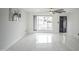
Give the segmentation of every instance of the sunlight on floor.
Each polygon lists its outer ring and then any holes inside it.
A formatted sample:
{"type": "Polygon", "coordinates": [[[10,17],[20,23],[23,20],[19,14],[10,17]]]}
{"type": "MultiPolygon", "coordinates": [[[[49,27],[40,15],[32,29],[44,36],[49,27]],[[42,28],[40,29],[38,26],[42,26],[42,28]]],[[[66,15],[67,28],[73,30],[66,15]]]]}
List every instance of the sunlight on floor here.
{"type": "Polygon", "coordinates": [[[36,43],[52,43],[52,35],[50,34],[45,34],[39,33],[37,34],[36,35],[36,43]]]}

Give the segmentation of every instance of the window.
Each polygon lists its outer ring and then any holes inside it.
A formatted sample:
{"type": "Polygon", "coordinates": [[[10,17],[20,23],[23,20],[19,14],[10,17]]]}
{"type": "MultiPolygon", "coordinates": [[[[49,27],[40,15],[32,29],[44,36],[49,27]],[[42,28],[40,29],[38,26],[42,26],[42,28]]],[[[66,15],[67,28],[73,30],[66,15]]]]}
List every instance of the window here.
{"type": "Polygon", "coordinates": [[[52,16],[34,16],[34,30],[40,31],[43,30],[41,31],[45,30],[43,31],[48,30],[52,30],[52,16]]]}

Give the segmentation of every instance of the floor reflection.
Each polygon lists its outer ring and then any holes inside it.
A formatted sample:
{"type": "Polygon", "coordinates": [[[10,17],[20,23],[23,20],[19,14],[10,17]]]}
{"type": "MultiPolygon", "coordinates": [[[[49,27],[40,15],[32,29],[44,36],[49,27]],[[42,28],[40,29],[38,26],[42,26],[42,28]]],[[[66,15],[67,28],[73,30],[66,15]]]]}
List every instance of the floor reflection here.
{"type": "Polygon", "coordinates": [[[66,51],[75,50],[79,50],[79,44],[78,46],[79,40],[76,40],[73,38],[74,37],[67,34],[57,33],[59,34],[49,33],[33,33],[35,34],[31,34],[29,35],[24,37],[24,39],[20,40],[8,49],[9,50],[13,50],[17,51],[15,50],[24,51],[66,51]]]}
{"type": "Polygon", "coordinates": [[[64,34],[63,36],[62,40],[63,38],[62,43],[65,44],[66,42],[66,36],[64,34]]]}
{"type": "Polygon", "coordinates": [[[37,33],[36,36],[36,41],[37,45],[39,43],[52,43],[52,36],[53,35],[49,34],[37,33]]]}

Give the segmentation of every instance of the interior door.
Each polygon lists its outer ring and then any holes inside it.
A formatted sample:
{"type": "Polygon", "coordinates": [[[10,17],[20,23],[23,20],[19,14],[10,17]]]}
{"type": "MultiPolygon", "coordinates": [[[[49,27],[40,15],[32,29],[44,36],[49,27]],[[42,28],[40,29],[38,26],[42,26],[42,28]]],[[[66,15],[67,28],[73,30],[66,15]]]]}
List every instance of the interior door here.
{"type": "Polygon", "coordinates": [[[60,20],[59,27],[59,32],[62,33],[66,33],[67,31],[67,16],[60,16],[60,20]]]}

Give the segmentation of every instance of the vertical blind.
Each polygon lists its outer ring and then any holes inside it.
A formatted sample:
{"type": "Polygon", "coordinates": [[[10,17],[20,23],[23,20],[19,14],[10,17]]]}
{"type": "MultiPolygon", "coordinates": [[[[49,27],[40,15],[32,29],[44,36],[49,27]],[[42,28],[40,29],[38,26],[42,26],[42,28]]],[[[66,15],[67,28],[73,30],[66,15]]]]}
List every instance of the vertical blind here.
{"type": "Polygon", "coordinates": [[[41,30],[39,31],[44,30],[42,31],[48,30],[52,30],[52,16],[33,16],[33,29],[34,31],[38,31],[41,30]]]}

